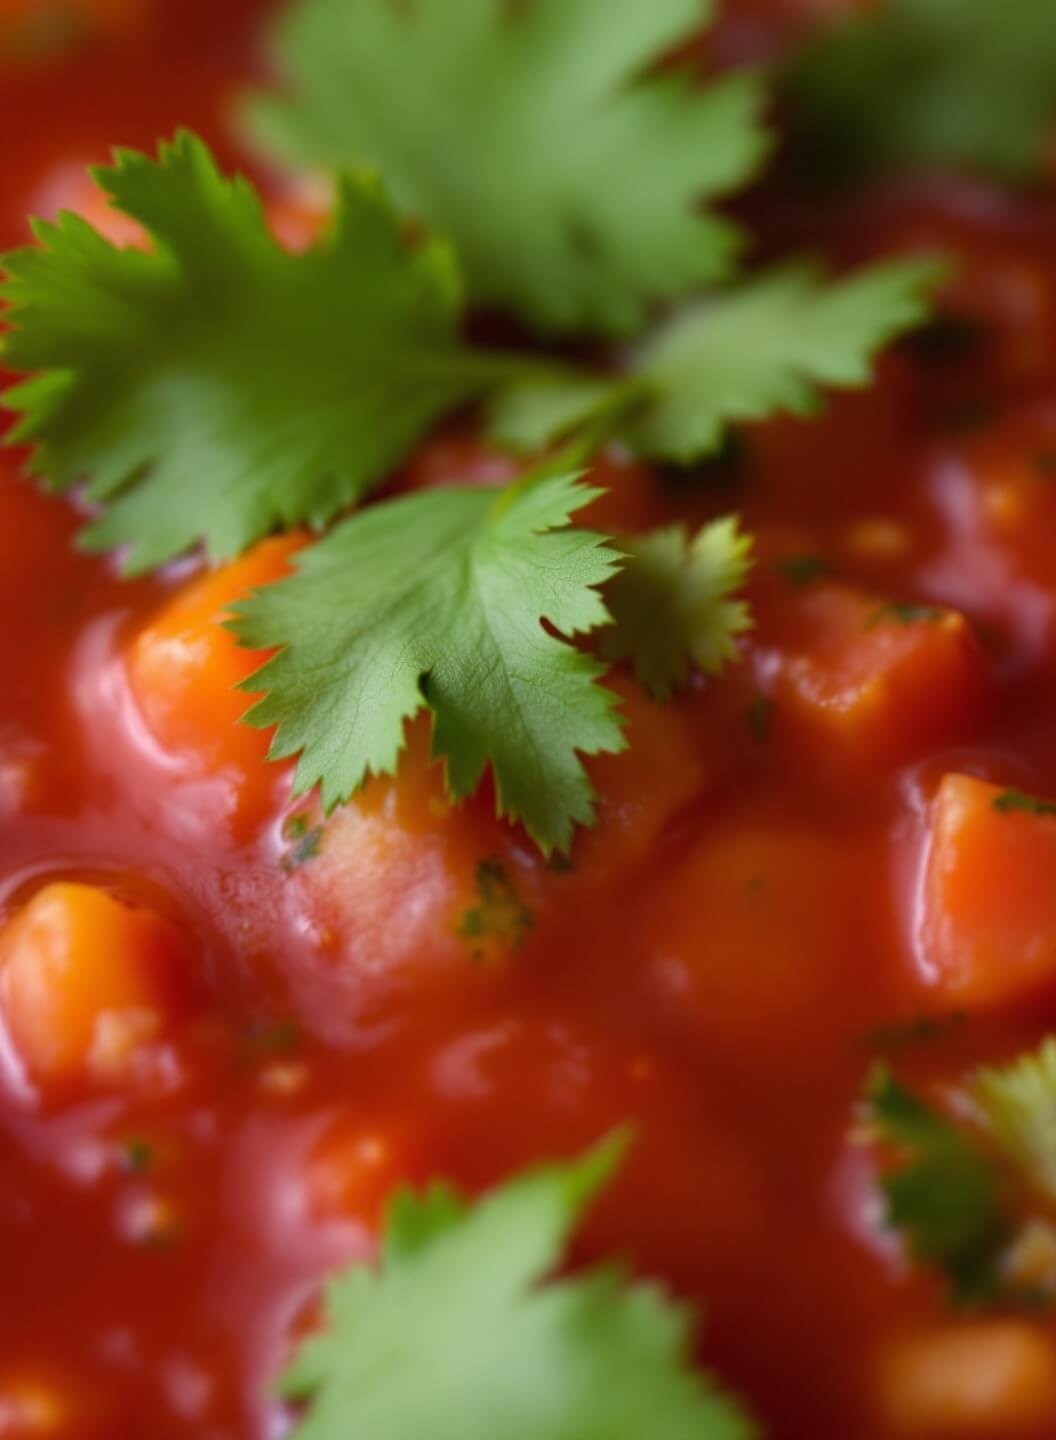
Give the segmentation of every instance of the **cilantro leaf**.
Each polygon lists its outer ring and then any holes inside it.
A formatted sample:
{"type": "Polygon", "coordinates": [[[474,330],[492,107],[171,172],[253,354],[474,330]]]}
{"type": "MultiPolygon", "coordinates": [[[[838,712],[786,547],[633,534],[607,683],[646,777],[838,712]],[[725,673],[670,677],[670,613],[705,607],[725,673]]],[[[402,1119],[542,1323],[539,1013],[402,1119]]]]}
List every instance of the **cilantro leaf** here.
{"type": "Polygon", "coordinates": [[[369,165],[384,173],[405,210],[451,237],[463,262],[475,300],[507,307],[544,332],[589,329],[624,335],[639,326],[651,305],[728,274],[738,242],[735,227],[702,209],[701,202],[736,191],[753,175],[766,145],[755,115],[762,101],[758,80],[742,71],[701,90],[684,71],[646,74],[673,47],[696,34],[710,7],[699,0],[539,0],[516,6],[494,0],[418,0],[299,0],[279,22],[271,49],[288,98],[261,98],[249,108],[249,128],[266,149],[301,162],[341,167],[369,165]]]}
{"type": "Polygon", "coordinates": [[[811,414],[820,404],[819,387],[856,388],[869,383],[873,355],[890,339],[918,322],[926,313],[926,294],[940,273],[935,261],[897,260],[876,264],[826,286],[814,269],[803,264],[779,269],[678,314],[641,347],[634,373],[653,392],[653,403],[629,430],[629,441],[644,455],[689,462],[717,448],[729,423],[762,419],[779,411],[811,414]]]}
{"type": "Polygon", "coordinates": [[[937,1265],[947,1274],[954,1304],[972,1304],[991,1299],[1000,1289],[1000,1266],[1009,1228],[1001,1203],[1001,1179],[991,1160],[953,1124],[917,1098],[893,1076],[886,1066],[878,1065],[869,1079],[865,1104],[866,1116],[876,1137],[896,1150],[899,1156],[893,1169],[880,1180],[886,1208],[886,1224],[903,1234],[912,1259],[937,1265]]]}
{"type": "Polygon", "coordinates": [[[944,272],[938,261],[888,260],[826,285],[813,267],[798,265],[776,270],[681,310],[643,341],[625,373],[604,384],[570,369],[516,379],[495,394],[491,425],[497,437],[518,448],[530,448],[567,435],[609,412],[615,428],[638,452],[649,458],[689,463],[719,449],[730,424],[761,419],[780,411],[808,415],[820,404],[819,387],[856,388],[869,382],[872,359],[881,346],[925,317],[927,293],[944,272]]]}
{"type": "Polygon", "coordinates": [[[268,693],[245,717],[256,726],[278,725],[272,757],[301,754],[295,789],[301,793],[320,781],[326,810],[349,797],[371,773],[393,772],[403,740],[404,722],[426,706],[433,712],[433,752],[445,760],[448,789],[458,799],[472,792],[489,761],[495,775],[499,813],[520,818],[545,852],[568,848],[573,824],[593,817],[593,791],[576,753],[620,750],[622,743],[614,696],[596,682],[603,670],[594,660],[545,630],[543,620],[563,637],[589,632],[610,619],[597,587],[611,577],[620,559],[596,533],[567,528],[570,516],[597,494],[557,467],[544,469],[501,491],[477,488],[424,492],[368,508],[297,558],[298,574],[258,592],[237,608],[234,628],[241,642],[253,648],[283,648],[245,683],[246,690],[268,693]]]}
{"type": "Polygon", "coordinates": [[[160,150],[158,160],[127,151],[96,177],[119,209],[142,223],[154,241],[153,253],[118,249],[72,213],[35,227],[41,245],[6,256],[8,318],[14,327],[2,344],[5,365],[36,377],[7,392],[5,404],[23,416],[11,439],[35,444],[34,467],[59,491],[87,478],[89,496],[104,508],[82,537],[93,550],[128,544],[128,570],[143,571],[203,541],[213,557],[230,557],[277,526],[322,525],[378,481],[437,416],[481,387],[485,358],[467,358],[454,337],[461,299],[450,250],[435,241],[407,249],[398,220],[376,183],[362,178],[342,181],[332,231],[304,255],[289,255],[271,238],[259,199],[246,181],[224,179],[205,144],[186,132],[160,150]]]}
{"type": "Polygon", "coordinates": [[[329,1329],[306,1340],[282,1382],[286,1395],[308,1402],[305,1415],[293,1433],[294,1440],[345,1440],[352,1434],[387,1440],[419,1436],[441,1440],[558,1440],[589,1436],[593,1440],[748,1440],[757,1433],[740,1408],[690,1365],[691,1315],[653,1285],[630,1282],[619,1267],[605,1266],[571,1278],[551,1279],[578,1218],[613,1171],[623,1146],[617,1137],[576,1162],[542,1168],[516,1177],[471,1207],[453,1190],[438,1185],[421,1198],[403,1192],[390,1206],[379,1269],[354,1268],[332,1281],[327,1292],[329,1329]]]}
{"type": "Polygon", "coordinates": [[[737,658],[736,637],[752,626],[746,602],[729,598],[743,585],[750,567],[751,538],[739,530],[736,516],[709,523],[691,537],[684,525],[675,525],[619,542],[629,561],[606,588],[606,598],[614,624],[602,634],[601,654],[609,661],[632,659],[636,676],[660,702],[687,683],[690,662],[707,674],[720,674],[727,661],[737,658]]]}
{"type": "Polygon", "coordinates": [[[982,1108],[988,1130],[994,1140],[1038,1191],[1056,1203],[1056,1037],[1048,1037],[1036,1051],[1022,1056],[1008,1066],[983,1069],[976,1075],[973,1088],[975,1097],[982,1108]]]}
{"type": "Polygon", "coordinates": [[[1051,126],[1056,119],[1056,29],[1050,0],[889,0],[883,6],[836,22],[804,47],[788,69],[784,83],[800,133],[801,163],[806,174],[835,183],[860,182],[881,171],[910,166],[977,171],[1010,181],[1028,180],[1041,169],[1051,126]]]}

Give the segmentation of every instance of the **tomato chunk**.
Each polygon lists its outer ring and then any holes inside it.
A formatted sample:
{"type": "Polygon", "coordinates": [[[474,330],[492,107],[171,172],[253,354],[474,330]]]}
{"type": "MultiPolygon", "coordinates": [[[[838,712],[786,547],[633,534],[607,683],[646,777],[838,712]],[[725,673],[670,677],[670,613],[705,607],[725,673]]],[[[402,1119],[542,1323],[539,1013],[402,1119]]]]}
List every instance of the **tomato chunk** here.
{"type": "MultiPolygon", "coordinates": [[[[658,982],[710,1044],[752,1057],[753,1065],[772,1055],[781,1066],[795,1060],[810,1064],[821,1057],[817,1027],[818,1015],[832,1016],[838,997],[848,995],[848,955],[861,955],[870,886],[868,860],[859,871],[841,839],[799,831],[787,824],[743,821],[730,826],[697,845],[659,893],[657,905],[649,911],[648,936],[658,982]]],[[[865,965],[855,982],[856,994],[867,990],[865,965]]]]}
{"type": "Polygon", "coordinates": [[[396,778],[376,779],[323,823],[301,815],[291,845],[291,882],[288,893],[290,907],[350,984],[381,982],[424,986],[441,979],[478,983],[499,970],[533,930],[533,898],[527,888],[534,872],[518,864],[511,852],[509,836],[496,821],[471,805],[452,807],[445,798],[439,767],[429,761],[429,723],[424,717],[414,724],[396,778]]]}
{"type": "Polygon", "coordinates": [[[824,584],[790,602],[782,627],[786,632],[775,654],[774,698],[809,737],[867,768],[904,760],[938,742],[962,735],[981,710],[987,688],[985,659],[965,617],[952,609],[885,602],[851,587],[824,584]]]}
{"type": "Polygon", "coordinates": [[[1031,813],[1031,803],[1016,792],[964,775],[946,775],[931,808],[929,850],[926,862],[920,930],[922,962],[929,982],[959,1006],[991,1008],[1021,1001],[1050,986],[1056,988],[1056,818],[1047,813],[1031,813]]]}
{"type": "Polygon", "coordinates": [[[191,775],[231,771],[242,802],[257,800],[270,789],[271,773],[264,764],[269,742],[266,733],[238,723],[253,698],[235,688],[263,662],[263,654],[240,647],[223,623],[232,605],[252,589],[273,582],[288,573],[290,557],[305,541],[296,535],[266,540],[239,560],[192,581],[134,636],[126,654],[132,691],[151,735],[166,751],[179,755],[191,775]]]}
{"type": "Polygon", "coordinates": [[[599,756],[588,761],[588,769],[598,797],[598,816],[595,828],[582,830],[575,839],[574,862],[587,880],[600,880],[644,858],[652,849],[666,823],[702,789],[706,782],[706,770],[697,748],[685,710],[676,703],[661,705],[652,701],[640,685],[618,672],[607,677],[606,684],[619,693],[626,724],[627,749],[617,754],[599,756]]]}
{"type": "Polygon", "coordinates": [[[93,885],[54,882],[37,893],[0,934],[0,1014],[17,1054],[33,1082],[48,1090],[90,1074],[98,1078],[121,1077],[139,1046],[156,1040],[186,1007],[189,991],[185,940],[175,926],[152,910],[127,904],[93,885]]]}

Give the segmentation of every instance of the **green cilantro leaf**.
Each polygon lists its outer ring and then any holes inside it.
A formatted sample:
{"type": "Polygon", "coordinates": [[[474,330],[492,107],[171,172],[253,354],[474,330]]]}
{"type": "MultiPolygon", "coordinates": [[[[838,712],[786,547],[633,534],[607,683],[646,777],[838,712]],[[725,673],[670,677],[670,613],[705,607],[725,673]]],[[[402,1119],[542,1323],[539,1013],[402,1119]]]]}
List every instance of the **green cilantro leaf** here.
{"type": "Polygon", "coordinates": [[[591,631],[610,619],[598,587],[611,577],[620,559],[595,533],[568,528],[569,517],[597,494],[554,466],[500,491],[479,488],[426,491],[366,509],[297,558],[298,574],[258,592],[237,608],[234,629],[244,645],[282,650],[244,684],[247,690],[268,693],[245,717],[259,727],[278,725],[272,757],[301,754],[295,789],[302,793],[320,781],[326,810],[349,797],[371,773],[392,773],[402,744],[405,721],[427,706],[434,716],[433,748],[445,760],[448,789],[458,799],[472,792],[489,761],[495,775],[499,813],[520,818],[545,852],[568,849],[573,825],[593,817],[593,791],[577,755],[620,750],[622,743],[613,694],[596,683],[603,669],[591,658],[547,631],[542,621],[566,638],[591,631]]]}
{"type": "Polygon", "coordinates": [[[634,373],[653,392],[653,403],[629,430],[629,441],[644,455],[688,462],[717,449],[729,424],[761,419],[780,411],[809,415],[820,405],[819,387],[858,388],[870,382],[872,357],[884,344],[925,317],[927,294],[941,272],[934,260],[897,260],[877,264],[826,285],[812,267],[801,265],[780,269],[679,313],[642,346],[634,373]]]}
{"type": "Polygon", "coordinates": [[[501,0],[299,0],[279,22],[272,49],[288,98],[261,98],[249,110],[249,128],[266,149],[299,162],[341,167],[370,165],[385,175],[402,207],[453,239],[477,301],[505,306],[542,331],[594,330],[625,335],[640,325],[653,301],[671,299],[729,272],[739,237],[730,223],[706,212],[701,202],[736,191],[753,175],[766,146],[756,115],[762,100],[758,80],[742,71],[701,89],[684,70],[648,74],[665,53],[697,33],[710,8],[700,0],[540,0],[513,6],[501,0]]]}
{"type": "Polygon", "coordinates": [[[377,1440],[496,1440],[570,1440],[570,1436],[606,1440],[748,1440],[757,1433],[740,1408],[690,1364],[691,1316],[654,1285],[630,1282],[620,1267],[606,1266],[570,1278],[552,1279],[575,1224],[617,1164],[624,1145],[617,1137],[576,1162],[542,1168],[516,1177],[471,1207],[452,1189],[435,1185],[422,1199],[402,1192],[390,1206],[379,1268],[356,1267],[331,1282],[327,1294],[328,1329],[305,1340],[282,1383],[287,1396],[307,1403],[292,1440],[346,1440],[353,1434],[377,1440]]]}
{"type": "Polygon", "coordinates": [[[886,1207],[886,1224],[903,1234],[912,1259],[937,1265],[948,1277],[954,1304],[973,1304],[991,1299],[1000,1289],[1000,1263],[1010,1230],[1001,1204],[1001,1179],[991,1159],[952,1123],[926,1105],[894,1078],[886,1066],[878,1065],[870,1077],[865,1100],[866,1116],[874,1136],[897,1151],[896,1164],[880,1181],[886,1207]]]}
{"type": "Polygon", "coordinates": [[[889,0],[872,11],[838,21],[805,46],[786,72],[785,86],[800,133],[802,169],[814,179],[843,184],[865,181],[878,172],[907,166],[964,169],[1019,182],[1039,172],[1056,112],[1056,26],[1050,0],[889,0]]]}
{"type": "Polygon", "coordinates": [[[686,684],[691,663],[707,674],[720,674],[726,663],[737,656],[736,637],[752,626],[746,602],[730,598],[744,584],[750,565],[751,538],[740,531],[736,516],[709,523],[691,537],[684,525],[675,525],[619,542],[629,560],[606,588],[606,598],[614,624],[602,634],[601,653],[609,661],[631,659],[637,676],[657,701],[663,701],[686,684]]]}
{"type": "Polygon", "coordinates": [[[1056,1202],[1056,1037],[1048,1037],[1037,1051],[1022,1056],[1006,1067],[983,1069],[976,1075],[973,1088],[975,1097],[983,1111],[988,1130],[995,1141],[1034,1186],[1051,1201],[1056,1202]]]}
{"type": "Polygon", "coordinates": [[[304,255],[288,255],[270,235],[257,193],[242,179],[224,179],[205,144],[186,132],[160,150],[158,160],[127,151],[96,177],[119,209],[143,224],[153,240],[152,253],[115,247],[72,213],[35,228],[40,245],[5,257],[7,316],[14,328],[3,340],[3,363],[16,371],[40,373],[7,393],[5,403],[23,416],[10,439],[35,445],[34,466],[59,491],[87,478],[88,496],[104,507],[83,538],[93,550],[128,544],[128,571],[145,570],[203,541],[213,557],[228,557],[278,526],[321,525],[375,484],[439,415],[481,388],[487,358],[466,356],[455,339],[461,296],[451,252],[436,241],[408,249],[395,213],[373,180],[343,180],[331,232],[304,255]]]}
{"type": "Polygon", "coordinates": [[[533,447],[571,433],[609,411],[614,427],[641,455],[686,464],[718,450],[731,424],[762,419],[779,411],[808,415],[820,404],[819,387],[857,388],[869,382],[874,354],[889,340],[919,322],[927,312],[927,294],[945,271],[939,262],[919,259],[882,262],[827,285],[809,265],[778,269],[678,312],[640,345],[625,374],[609,381],[608,389],[572,370],[537,374],[497,392],[492,411],[493,430],[499,438],[519,448],[533,447]]]}

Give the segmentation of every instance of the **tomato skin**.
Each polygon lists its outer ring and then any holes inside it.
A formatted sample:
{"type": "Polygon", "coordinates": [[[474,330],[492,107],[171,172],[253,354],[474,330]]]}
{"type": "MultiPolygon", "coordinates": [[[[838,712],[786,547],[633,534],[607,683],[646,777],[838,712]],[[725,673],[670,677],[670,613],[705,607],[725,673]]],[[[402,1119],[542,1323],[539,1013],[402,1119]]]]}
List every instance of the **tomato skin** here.
{"type": "MultiPolygon", "coordinates": [[[[668,876],[650,907],[645,939],[659,992],[683,1015],[700,1042],[727,1055],[752,1055],[759,1066],[808,1070],[831,1062],[831,1052],[817,1041],[813,1021],[820,1015],[832,1016],[846,985],[848,958],[857,948],[859,965],[867,965],[868,948],[857,938],[868,922],[869,872],[839,838],[792,826],[772,816],[716,826],[668,876]]],[[[871,979],[866,971],[858,982],[867,990],[871,979]]]]}
{"type": "Polygon", "coordinates": [[[985,713],[990,686],[985,656],[966,618],[955,610],[892,601],[845,585],[822,583],[787,601],[778,629],[778,638],[765,665],[772,697],[814,747],[845,760],[855,770],[877,769],[908,760],[941,742],[970,736],[985,713]]]}

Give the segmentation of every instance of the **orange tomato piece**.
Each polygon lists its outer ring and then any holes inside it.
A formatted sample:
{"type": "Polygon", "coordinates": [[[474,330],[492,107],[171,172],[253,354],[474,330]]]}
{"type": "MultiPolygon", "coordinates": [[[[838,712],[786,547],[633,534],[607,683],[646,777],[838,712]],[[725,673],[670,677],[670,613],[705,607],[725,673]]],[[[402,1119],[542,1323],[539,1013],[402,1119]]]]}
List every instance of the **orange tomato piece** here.
{"type": "Polygon", "coordinates": [[[920,926],[921,960],[929,983],[957,1006],[987,1009],[1021,1001],[1050,986],[1056,989],[1056,817],[1017,808],[1016,793],[966,775],[946,775],[932,804],[920,926]]]}
{"type": "MultiPolygon", "coordinates": [[[[849,1026],[853,1026],[853,1005],[849,1003],[848,957],[861,954],[872,874],[867,857],[858,861],[841,838],[802,832],[787,823],[768,818],[734,823],[707,836],[671,874],[648,912],[648,943],[658,985],[706,1038],[707,1044],[764,1064],[770,1056],[777,1065],[811,1064],[823,1055],[818,1027],[830,1026],[841,1006],[849,1026]]],[[[856,996],[869,991],[865,969],[853,988],[856,996]]]]}
{"type": "Polygon", "coordinates": [[[587,760],[587,767],[597,793],[598,815],[596,827],[578,832],[572,856],[577,872],[589,880],[603,880],[614,872],[640,861],[650,852],[666,823],[704,787],[707,776],[684,708],[677,703],[662,705],[653,702],[643,688],[628,676],[615,671],[604,683],[619,694],[626,725],[627,750],[587,760]]]}
{"type": "Polygon", "coordinates": [[[789,602],[783,621],[784,634],[777,648],[773,697],[806,736],[866,769],[905,760],[937,743],[964,734],[983,708],[988,687],[985,659],[967,620],[959,612],[939,607],[904,605],[878,600],[849,586],[820,585],[789,602]]]}
{"type": "Polygon", "coordinates": [[[351,985],[366,981],[420,986],[453,979],[473,984],[500,970],[532,929],[530,882],[538,867],[530,872],[513,858],[508,832],[478,805],[451,806],[444,795],[440,767],[429,760],[430,721],[423,715],[410,727],[408,749],[401,757],[397,777],[375,779],[321,825],[304,861],[293,868],[288,896],[300,924],[306,924],[322,952],[332,956],[351,985]]]}
{"type": "Polygon", "coordinates": [[[102,1078],[119,1075],[139,1045],[157,1039],[186,1007],[189,990],[185,941],[177,928],[152,910],[123,903],[106,891],[87,884],[52,883],[37,893],[0,933],[0,1014],[15,1050],[31,1079],[44,1088],[58,1087],[91,1073],[102,1078]]]}
{"type": "Polygon", "coordinates": [[[329,1128],[313,1149],[308,1161],[308,1198],[312,1213],[320,1219],[353,1218],[372,1225],[377,1222],[388,1199],[399,1186],[408,1172],[405,1141],[382,1126],[373,1126],[347,1116],[329,1128]]]}
{"type": "Polygon", "coordinates": [[[306,542],[297,534],[266,540],[235,562],[191,581],[133,637],[127,651],[127,667],[133,694],[151,735],[164,749],[185,759],[189,773],[200,775],[228,770],[234,772],[241,791],[249,791],[254,777],[270,789],[270,774],[264,767],[269,741],[266,733],[238,723],[254,698],[235,687],[261,665],[265,655],[240,647],[224,623],[233,604],[253,589],[278,580],[289,572],[290,556],[306,542]]]}

